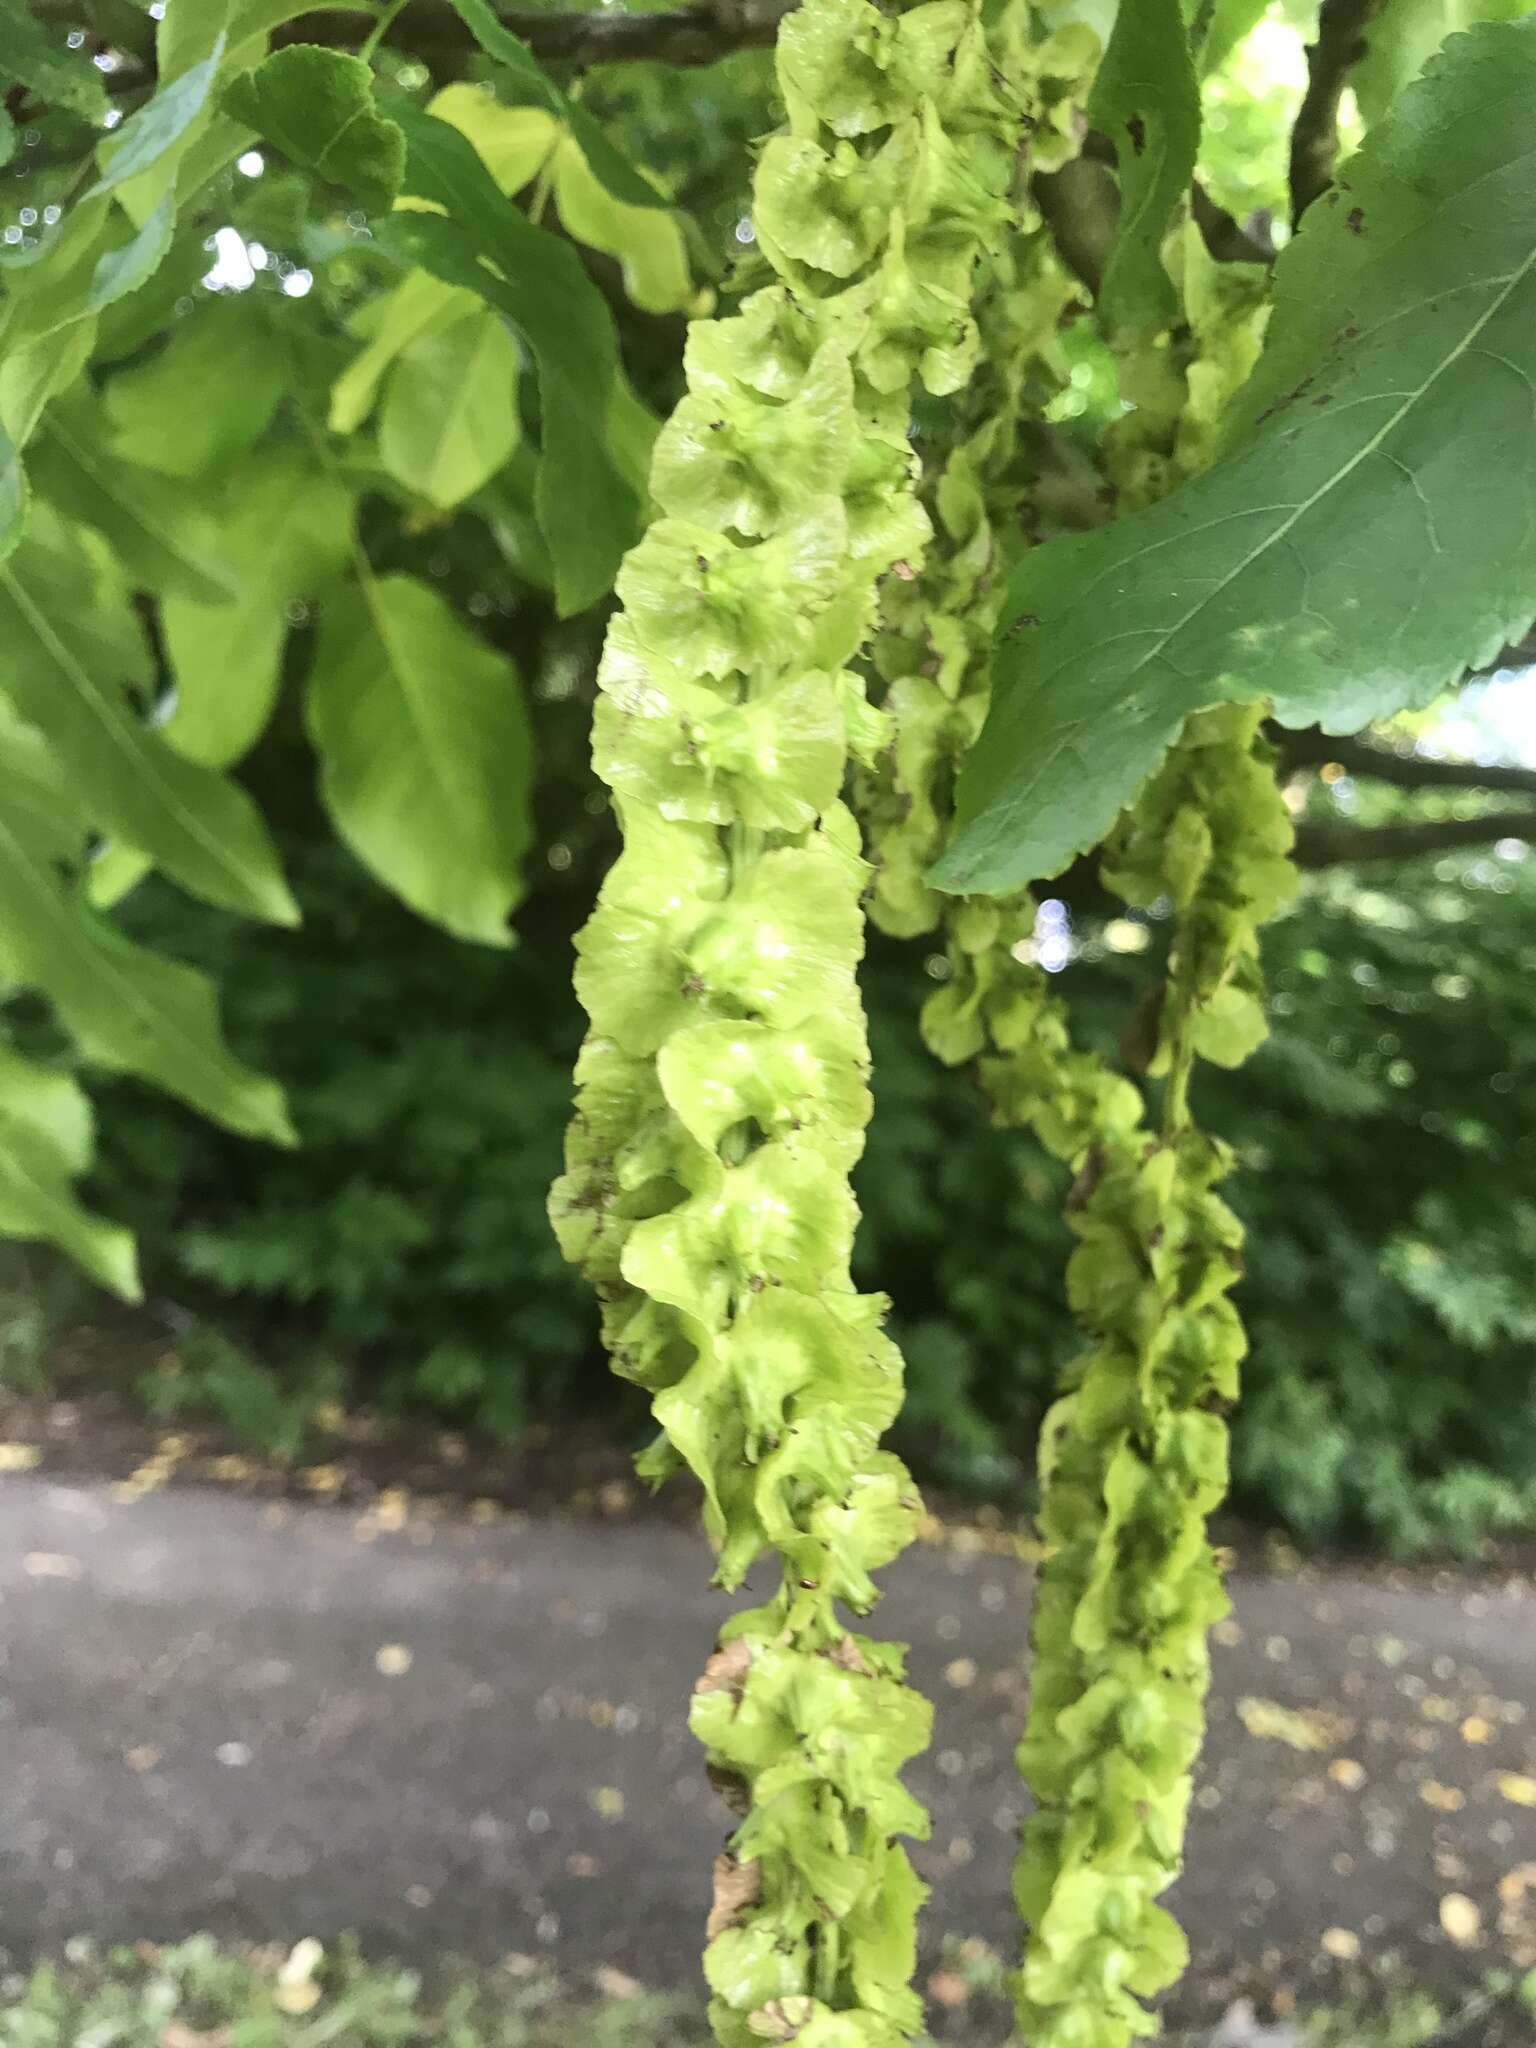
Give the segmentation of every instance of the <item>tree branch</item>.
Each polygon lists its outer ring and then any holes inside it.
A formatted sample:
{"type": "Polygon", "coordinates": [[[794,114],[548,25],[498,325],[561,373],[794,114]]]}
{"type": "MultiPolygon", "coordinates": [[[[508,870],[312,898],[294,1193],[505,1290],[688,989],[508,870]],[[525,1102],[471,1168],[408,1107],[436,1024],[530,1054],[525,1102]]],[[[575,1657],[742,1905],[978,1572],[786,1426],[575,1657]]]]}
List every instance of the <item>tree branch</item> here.
{"type": "Polygon", "coordinates": [[[1316,41],[1307,48],[1309,80],[1292,131],[1290,158],[1290,186],[1294,225],[1306,210],[1330,186],[1339,149],[1338,116],[1349,73],[1367,52],[1366,30],[1382,4],[1382,0],[1322,0],[1316,41]]]}
{"type": "MultiPolygon", "coordinates": [[[[680,66],[708,65],[741,49],[770,46],[795,0],[698,0],[696,5],[660,13],[584,12],[497,9],[499,19],[541,59],[584,69],[600,64],[638,60],[660,61],[680,66]]],[[[473,39],[448,0],[418,0],[393,23],[385,39],[426,59],[462,58],[474,51],[473,39]]],[[[377,18],[360,10],[326,8],[290,21],[273,39],[277,42],[303,41],[351,47],[361,40],[377,18]]]]}
{"type": "Polygon", "coordinates": [[[1486,766],[1473,762],[1439,759],[1400,753],[1358,734],[1340,738],[1314,728],[1298,732],[1277,732],[1282,772],[1337,763],[1350,774],[1368,777],[1407,789],[1481,789],[1536,797],[1536,769],[1517,766],[1486,766]]]}
{"type": "Polygon", "coordinates": [[[1370,826],[1301,823],[1296,829],[1295,859],[1303,869],[1382,860],[1398,861],[1506,839],[1536,842],[1536,810],[1488,813],[1476,818],[1408,822],[1370,826]]]}

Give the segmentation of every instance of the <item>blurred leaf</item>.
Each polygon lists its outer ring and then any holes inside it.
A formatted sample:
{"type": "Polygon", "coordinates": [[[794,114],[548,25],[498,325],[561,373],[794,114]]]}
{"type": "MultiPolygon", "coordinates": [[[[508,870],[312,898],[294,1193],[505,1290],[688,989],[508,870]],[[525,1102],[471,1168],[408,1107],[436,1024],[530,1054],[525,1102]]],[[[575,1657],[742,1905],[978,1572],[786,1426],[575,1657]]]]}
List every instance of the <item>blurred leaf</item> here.
{"type": "Polygon", "coordinates": [[[406,149],[398,126],[378,112],[374,99],[373,76],[367,64],[357,57],[312,45],[294,44],[281,49],[230,83],[223,105],[234,118],[255,130],[297,165],[353,191],[366,209],[380,212],[391,205],[400,187],[406,149]]]}
{"type": "Polygon", "coordinates": [[[308,722],[322,765],[322,796],[340,834],[363,862],[411,907],[462,937],[493,945],[508,945],[507,916],[522,892],[522,864],[529,842],[530,733],[514,664],[469,630],[439,594],[409,576],[366,577],[325,605],[309,685],[308,722]]]}
{"type": "Polygon", "coordinates": [[[169,192],[136,232],[126,243],[103,254],[95,266],[84,308],[86,314],[96,314],[140,289],[154,275],[171,247],[176,223],[174,195],[169,192]]]}
{"type": "Polygon", "coordinates": [[[161,162],[183,139],[206,105],[223,56],[225,38],[219,33],[205,58],[163,85],[98,148],[103,170],[85,197],[89,198],[112,191],[161,162]]]}
{"type": "Polygon", "coordinates": [[[1216,0],[1211,9],[1204,37],[1196,54],[1201,75],[1208,75],[1220,69],[1232,52],[1248,35],[1267,11],[1270,0],[1216,0]]]}
{"type": "Polygon", "coordinates": [[[1385,0],[1368,22],[1364,32],[1366,49],[1362,60],[1351,69],[1349,81],[1364,119],[1369,125],[1379,120],[1404,86],[1416,78],[1448,35],[1482,22],[1514,20],[1530,10],[1530,0],[1385,0]]]}
{"type": "Polygon", "coordinates": [[[555,198],[561,221],[573,238],[620,260],[627,295],[640,309],[657,313],[690,309],[695,297],[683,233],[676,219],[652,206],[641,207],[619,201],[596,176],[587,155],[572,141],[561,148],[555,174],[555,198]]]}
{"type": "Polygon", "coordinates": [[[9,979],[44,992],[86,1057],[154,1083],[234,1130],[287,1143],[292,1137],[278,1086],[237,1062],[221,1041],[213,986],[196,970],[146,952],[86,910],[63,877],[64,864],[76,857],[82,835],[75,818],[73,785],[66,789],[40,735],[7,718],[0,728],[0,960],[9,979]]]}
{"type": "Polygon", "coordinates": [[[1168,325],[1178,312],[1178,297],[1162,258],[1162,243],[1194,171],[1201,130],[1200,98],[1179,0],[1140,0],[1121,7],[1086,109],[1090,124],[1109,134],[1116,147],[1121,198],[1118,223],[1096,298],[1108,334],[1152,333],[1168,325]]]}
{"type": "Polygon", "coordinates": [[[56,520],[37,512],[28,538],[0,571],[0,694],[48,739],[90,823],[139,848],[185,887],[211,903],[278,923],[297,916],[264,826],[250,798],[237,786],[176,754],[133,708],[129,691],[147,696],[154,686],[154,664],[129,600],[102,580],[79,541],[56,520]]]}
{"type": "Polygon", "coordinates": [[[153,592],[175,592],[209,604],[233,599],[238,593],[238,569],[219,552],[216,536],[200,499],[180,481],[123,460],[100,443],[95,404],[74,393],[53,405],[35,443],[30,465],[35,490],[64,515],[101,533],[133,584],[153,592]]]}
{"type": "Polygon", "coordinates": [[[424,271],[408,274],[392,291],[369,305],[365,345],[332,386],[329,425],[334,434],[353,433],[373,410],[385,373],[409,345],[447,328],[477,303],[477,293],[452,288],[424,271]]]}
{"type": "Polygon", "coordinates": [[[664,208],[669,204],[619,152],[593,117],[559,90],[524,43],[498,20],[487,0],[451,0],[482,49],[509,72],[504,91],[508,100],[546,108],[567,128],[580,147],[595,176],[614,198],[631,207],[664,208]]]}
{"type": "Polygon", "coordinates": [[[29,489],[26,473],[20,454],[2,425],[0,425],[0,562],[4,561],[15,548],[25,530],[29,503],[29,489]]]}
{"type": "Polygon", "coordinates": [[[1529,553],[1533,446],[1509,427],[1527,412],[1536,368],[1536,184],[1525,174],[1529,100],[1536,87],[1536,17],[1458,37],[1423,81],[1407,90],[1280,258],[1267,348],[1239,405],[1235,444],[1217,465],[1158,504],[1107,527],[1034,549],[1011,582],[992,710],[959,783],[959,834],[935,873],[943,888],[1003,892],[1057,871],[1098,839],[1151,773],[1191,712],[1216,702],[1270,698],[1282,723],[1345,732],[1429,698],[1521,634],[1536,612],[1529,553]]]}
{"type": "Polygon", "coordinates": [[[97,127],[103,124],[110,108],[103,78],[84,49],[70,49],[66,43],[64,26],[36,23],[20,5],[10,4],[0,14],[0,75],[17,80],[48,104],[69,109],[97,127]]]}
{"type": "Polygon", "coordinates": [[[521,436],[517,394],[521,355],[501,316],[485,307],[474,307],[445,330],[423,334],[407,345],[390,370],[379,423],[379,452],[385,467],[402,485],[445,510],[470,496],[505,464],[521,436]]]}
{"type": "MultiPolygon", "coordinates": [[[[110,452],[128,461],[184,479],[220,471],[255,444],[271,420],[286,385],[285,361],[262,324],[240,300],[207,299],[193,312],[173,324],[163,345],[155,354],[114,375],[104,388],[103,406],[111,427],[110,452]]],[[[243,571],[251,557],[236,551],[243,571]]]]}
{"type": "Polygon", "coordinates": [[[141,1297],[131,1233],[89,1213],[75,1200],[70,1183],[90,1166],[92,1115],[84,1094],[69,1076],[27,1060],[0,1045],[0,1235],[51,1242],[109,1288],[130,1301],[141,1297]]]}

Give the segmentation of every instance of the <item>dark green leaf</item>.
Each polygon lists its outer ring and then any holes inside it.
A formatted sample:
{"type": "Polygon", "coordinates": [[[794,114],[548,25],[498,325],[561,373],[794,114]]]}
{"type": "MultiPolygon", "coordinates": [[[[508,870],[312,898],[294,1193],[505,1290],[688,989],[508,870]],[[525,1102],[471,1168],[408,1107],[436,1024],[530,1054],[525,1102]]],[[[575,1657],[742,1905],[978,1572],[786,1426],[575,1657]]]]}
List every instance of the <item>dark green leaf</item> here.
{"type": "Polygon", "coordinates": [[[244,790],[177,754],[139,716],[129,698],[130,689],[147,696],[154,687],[154,664],[129,600],[99,579],[78,540],[57,520],[37,509],[30,533],[0,574],[0,696],[46,737],[90,823],[146,853],[181,885],[210,902],[273,922],[293,922],[297,917],[260,816],[244,790]]]}
{"type": "Polygon", "coordinates": [[[530,49],[497,18],[487,0],[451,0],[483,51],[508,70],[504,96],[508,103],[542,106],[564,123],[580,146],[592,171],[614,197],[630,205],[666,208],[668,201],[618,152],[594,118],[562,92],[540,65],[530,49]]]}
{"type": "Polygon", "coordinates": [[[1168,325],[1177,312],[1177,296],[1162,259],[1162,242],[1193,175],[1200,139],[1200,97],[1179,0],[1139,0],[1121,7],[1088,104],[1090,123],[1111,136],[1117,152],[1121,198],[1120,217],[1097,295],[1101,315],[1110,336],[1153,333],[1168,325]]]}
{"type": "Polygon", "coordinates": [[[64,24],[39,24],[30,18],[22,0],[7,0],[0,12],[0,76],[16,79],[46,103],[71,110],[94,125],[101,126],[111,108],[103,78],[84,49],[69,49],[64,24]]]}
{"type": "Polygon", "coordinates": [[[468,629],[439,594],[413,578],[395,575],[376,580],[368,575],[325,607],[309,687],[308,720],[322,764],[322,795],[341,835],[368,867],[411,907],[464,938],[495,945],[508,944],[507,916],[522,892],[522,863],[529,844],[530,737],[520,684],[514,665],[468,629]]]}
{"type": "Polygon", "coordinates": [[[375,105],[372,72],[362,60],[335,50],[301,44],[285,47],[231,82],[223,99],[227,113],[256,131],[297,165],[352,191],[370,212],[389,208],[400,188],[405,155],[405,142],[396,123],[382,116],[375,105]]]}
{"type": "Polygon", "coordinates": [[[1536,193],[1529,114],[1536,94],[1536,17],[1455,38],[1421,81],[1407,89],[1281,258],[1270,340],[1240,410],[1244,428],[1217,466],[1161,503],[1114,525],[1039,548],[1022,562],[1010,590],[993,709],[959,785],[960,834],[935,875],[948,890],[1002,893],[1059,869],[1097,841],[1160,760],[1189,713],[1219,701],[1272,700],[1282,722],[1345,731],[1431,698],[1467,666],[1490,660],[1536,616],[1531,507],[1536,494],[1536,193]]]}
{"type": "Polygon", "coordinates": [[[448,283],[472,288],[513,323],[531,350],[540,379],[542,444],[535,494],[536,511],[555,564],[558,608],[567,615],[593,603],[610,588],[621,556],[637,535],[640,500],[615,445],[614,426],[629,399],[610,310],[570,245],[534,226],[501,192],[469,142],[449,125],[403,105],[398,111],[408,144],[405,189],[444,208],[445,215],[401,211],[380,228],[380,241],[448,283]]]}

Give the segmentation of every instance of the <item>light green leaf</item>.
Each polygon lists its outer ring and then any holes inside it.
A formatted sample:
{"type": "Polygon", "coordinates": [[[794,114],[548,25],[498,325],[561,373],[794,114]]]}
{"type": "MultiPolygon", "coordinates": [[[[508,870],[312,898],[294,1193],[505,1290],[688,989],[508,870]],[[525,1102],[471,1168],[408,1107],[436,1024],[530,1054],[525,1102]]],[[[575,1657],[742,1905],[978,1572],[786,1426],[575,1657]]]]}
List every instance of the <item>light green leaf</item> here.
{"type": "Polygon", "coordinates": [[[501,316],[487,308],[475,306],[445,330],[424,335],[408,345],[390,370],[379,423],[379,452],[385,467],[397,481],[443,510],[460,503],[489,480],[510,457],[521,436],[517,391],[521,355],[501,316]]]}
{"type": "Polygon", "coordinates": [[[449,283],[470,287],[509,318],[528,345],[538,370],[541,402],[541,452],[535,490],[535,510],[555,563],[557,606],[566,616],[594,602],[610,588],[621,556],[636,535],[640,500],[614,448],[614,424],[635,401],[621,370],[612,315],[570,245],[537,228],[505,198],[465,137],[443,122],[403,105],[398,112],[408,141],[406,189],[443,208],[447,217],[405,211],[380,226],[378,239],[449,283]]]}
{"type": "Polygon", "coordinates": [[[1024,559],[1010,587],[993,710],[959,785],[960,834],[935,874],[942,888],[1000,893],[1056,871],[1100,837],[1152,771],[1190,713],[1218,702],[1271,699],[1282,722],[1344,732],[1428,699],[1522,633],[1536,613],[1531,504],[1536,492],[1536,441],[1529,432],[1536,379],[1536,197],[1529,115],[1536,89],[1536,17],[1455,38],[1421,81],[1407,89],[1281,258],[1267,347],[1239,409],[1241,428],[1224,460],[1159,504],[1109,527],[1043,546],[1024,559]]]}
{"type": "Polygon", "coordinates": [[[369,211],[389,208],[399,190],[406,149],[398,126],[378,112],[374,99],[373,76],[367,64],[355,56],[309,44],[284,47],[230,83],[223,106],[237,120],[252,128],[297,165],[352,191],[369,211]]]}
{"type": "MultiPolygon", "coordinates": [[[[212,507],[223,541],[247,568],[241,596],[235,603],[208,607],[173,595],[160,603],[160,626],[173,693],[171,711],[158,731],[169,748],[206,768],[225,769],[242,758],[266,727],[278,695],[289,628],[289,601],[314,595],[341,574],[351,558],[353,508],[350,493],[338,479],[291,446],[261,450],[232,466],[222,477],[219,499],[212,507]]],[[[101,851],[92,864],[88,887],[92,902],[105,907],[119,901],[154,866],[150,857],[116,841],[101,851]]]]}
{"type": "Polygon", "coordinates": [[[156,165],[180,144],[206,105],[222,58],[225,39],[221,33],[204,59],[164,85],[98,149],[104,168],[86,196],[90,198],[115,190],[156,165]]]}
{"type": "Polygon", "coordinates": [[[695,297],[682,231],[677,219],[653,206],[640,207],[619,201],[597,177],[587,156],[575,142],[567,140],[561,148],[555,172],[555,198],[562,224],[575,239],[620,260],[626,293],[637,307],[657,313],[689,309],[695,297]]]}
{"type": "Polygon", "coordinates": [[[148,697],[154,687],[154,664],[128,597],[101,578],[77,538],[39,507],[27,538],[0,571],[0,697],[45,735],[90,823],[143,850],[184,887],[214,904],[279,923],[297,920],[261,817],[243,790],[174,753],[132,707],[129,691],[148,697]]]}
{"type": "Polygon", "coordinates": [[[441,331],[478,303],[476,292],[454,289],[428,273],[416,271],[403,278],[399,285],[369,306],[365,345],[332,386],[329,425],[334,434],[354,433],[374,408],[384,376],[402,352],[416,340],[441,331]]]}
{"type": "Polygon", "coordinates": [[[1137,0],[1135,5],[1122,5],[1089,100],[1089,123],[1110,135],[1116,147],[1121,195],[1120,216],[1097,296],[1100,312],[1109,334],[1154,333],[1169,324],[1177,312],[1177,295],[1161,257],[1162,242],[1193,174],[1200,138],[1200,98],[1179,0],[1137,0]]]}
{"type": "Polygon", "coordinates": [[[289,601],[318,594],[343,573],[352,556],[352,496],[340,481],[291,447],[258,451],[224,477],[219,510],[222,538],[248,567],[246,584],[236,605],[209,607],[174,597],[163,602],[160,619],[177,700],[163,733],[178,751],[209,766],[226,766],[242,757],[264,728],[276,695],[289,601]]]}
{"type": "Polygon", "coordinates": [[[18,81],[50,105],[68,109],[95,125],[102,126],[111,107],[102,76],[85,50],[68,48],[65,24],[35,22],[24,7],[15,0],[0,12],[0,75],[18,81]]]}
{"type": "Polygon", "coordinates": [[[0,733],[0,956],[9,979],[44,992],[87,1059],[149,1081],[238,1132],[289,1144],[293,1136],[278,1086],[236,1060],[220,1038],[215,990],[201,973],[142,949],[85,909],[60,870],[78,846],[71,796],[38,733],[6,719],[0,733]]]}
{"type": "Polygon", "coordinates": [[[506,919],[522,892],[522,864],[529,842],[530,734],[517,673],[511,662],[469,630],[441,596],[414,578],[395,575],[376,580],[368,576],[325,606],[309,685],[308,722],[322,765],[322,797],[342,837],[367,866],[411,907],[464,938],[501,946],[509,943],[506,919]]]}
{"type": "MultiPolygon", "coordinates": [[[[237,299],[209,299],[172,325],[165,343],[155,354],[114,375],[105,387],[103,404],[111,429],[111,453],[133,463],[185,479],[225,471],[259,439],[276,409],[286,383],[284,359],[248,306],[237,299]]],[[[249,572],[250,556],[236,554],[244,573],[249,572]]]]}
{"type": "Polygon", "coordinates": [[[17,133],[14,121],[8,111],[0,104],[0,168],[9,163],[13,158],[17,142],[17,133]]]}
{"type": "Polygon", "coordinates": [[[0,1047],[0,1235],[53,1243],[105,1285],[129,1301],[141,1298],[133,1240],[129,1232],[87,1212],[75,1198],[70,1184],[91,1162],[92,1120],[88,1101],[72,1078],[0,1047]]]}
{"type": "Polygon", "coordinates": [[[527,46],[498,19],[488,0],[451,0],[483,51],[508,70],[502,87],[509,102],[542,107],[557,117],[578,143],[594,175],[615,199],[631,207],[664,208],[669,204],[623,156],[588,112],[570,99],[550,79],[527,46]]]}
{"type": "Polygon", "coordinates": [[[211,523],[198,497],[180,481],[124,461],[100,444],[93,401],[72,393],[51,407],[31,458],[35,490],[70,519],[95,529],[106,541],[132,581],[148,591],[182,594],[208,604],[231,600],[239,592],[236,566],[220,554],[211,523]]]}

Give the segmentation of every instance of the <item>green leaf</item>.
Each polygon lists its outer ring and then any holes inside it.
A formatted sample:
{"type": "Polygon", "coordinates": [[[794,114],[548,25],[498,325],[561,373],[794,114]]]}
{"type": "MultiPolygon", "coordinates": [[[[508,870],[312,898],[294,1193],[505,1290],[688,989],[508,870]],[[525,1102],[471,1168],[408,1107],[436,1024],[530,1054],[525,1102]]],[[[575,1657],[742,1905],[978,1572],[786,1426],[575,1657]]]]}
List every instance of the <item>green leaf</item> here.
{"type": "Polygon", "coordinates": [[[236,786],[175,754],[135,712],[128,693],[151,694],[155,667],[129,599],[102,579],[75,535],[38,510],[29,534],[0,574],[0,696],[48,739],[90,823],[141,849],[184,887],[214,904],[279,923],[298,918],[264,826],[250,798],[236,786]]]}
{"type": "Polygon", "coordinates": [[[1228,454],[1203,476],[1116,525],[1046,545],[1024,559],[1010,586],[993,709],[959,784],[960,834],[934,874],[941,888],[1001,893],[1056,871],[1099,838],[1153,770],[1191,712],[1218,702],[1270,699],[1283,723],[1345,731],[1430,699],[1467,667],[1490,659],[1536,615],[1529,533],[1536,455],[1521,431],[1536,383],[1536,182],[1530,178],[1529,112],[1536,89],[1536,17],[1458,37],[1345,166],[1335,195],[1313,207],[1278,266],[1276,312],[1228,454]]]}
{"type": "Polygon", "coordinates": [[[488,0],[451,0],[480,47],[511,74],[504,85],[505,98],[512,104],[538,105],[556,116],[578,143],[594,175],[614,198],[629,206],[665,209],[669,202],[619,152],[593,117],[570,99],[557,87],[524,43],[498,20],[488,0]]]}
{"type": "Polygon", "coordinates": [[[87,1059],[152,1082],[236,1131],[286,1144],[294,1140],[279,1087],[236,1060],[220,1038],[215,991],[204,975],[135,945],[85,909],[60,871],[79,846],[71,795],[39,734],[6,718],[0,722],[0,955],[8,978],[44,992],[87,1059]]]}
{"type": "Polygon", "coordinates": [[[92,1121],[88,1100],[72,1078],[0,1047],[0,1235],[53,1243],[105,1285],[129,1301],[141,1299],[133,1240],[128,1231],[90,1214],[75,1200],[70,1183],[90,1166],[92,1121]]]}
{"type": "Polygon", "coordinates": [[[178,480],[124,461],[98,443],[93,403],[72,394],[51,406],[31,462],[36,490],[68,518],[95,529],[105,539],[132,581],[148,591],[181,594],[209,604],[233,599],[239,590],[235,566],[221,556],[211,524],[198,497],[178,480]]]}
{"type": "Polygon", "coordinates": [[[1269,0],[1216,0],[1210,8],[1204,34],[1196,53],[1200,74],[1204,77],[1216,72],[1247,37],[1268,10],[1269,0]]]}
{"type": "Polygon", "coordinates": [[[352,191],[369,211],[387,210],[399,192],[406,148],[398,126],[378,112],[374,99],[373,76],[367,64],[357,57],[313,45],[295,44],[281,49],[230,83],[224,98],[225,111],[260,134],[297,165],[352,191]]]}
{"type": "Polygon", "coordinates": [[[1365,29],[1366,54],[1351,71],[1349,81],[1365,122],[1374,124],[1451,33],[1485,22],[1512,21],[1529,11],[1530,0],[1385,0],[1365,29]]]}
{"type": "MultiPolygon", "coordinates": [[[[113,376],[104,388],[104,409],[111,428],[111,452],[127,461],[185,479],[216,472],[220,476],[259,439],[272,418],[287,382],[284,358],[248,305],[235,298],[206,298],[194,311],[173,323],[161,349],[113,376]]],[[[237,552],[234,557],[248,574],[251,557],[237,552]]]]}
{"type": "Polygon", "coordinates": [[[382,382],[392,364],[412,342],[442,330],[475,306],[479,294],[446,286],[435,277],[420,271],[409,274],[391,291],[365,307],[366,322],[358,328],[366,343],[333,384],[328,422],[332,432],[345,435],[355,432],[374,408],[382,382]]]}
{"type": "Polygon", "coordinates": [[[1109,334],[1153,333],[1168,325],[1177,313],[1177,294],[1162,259],[1162,243],[1194,170],[1200,138],[1200,97],[1179,0],[1141,0],[1121,7],[1087,107],[1089,122],[1112,137],[1117,153],[1121,199],[1120,216],[1098,293],[1099,310],[1109,334]]]}
{"type": "Polygon", "coordinates": [[[138,290],[157,272],[171,246],[176,223],[175,194],[170,191],[127,242],[105,253],[95,265],[82,313],[92,316],[138,290]]]}
{"type": "Polygon", "coordinates": [[[522,892],[522,864],[529,842],[530,733],[517,673],[510,661],[469,630],[440,595],[412,577],[365,577],[324,608],[309,688],[307,722],[322,763],[322,796],[341,836],[365,864],[412,908],[462,937],[493,945],[509,944],[506,918],[522,892]]]}
{"type": "MultiPolygon", "coordinates": [[[[161,601],[160,627],[173,694],[171,710],[158,732],[170,749],[207,768],[224,769],[241,759],[265,729],[277,700],[289,632],[288,603],[318,593],[342,573],[351,557],[353,500],[344,485],[292,446],[258,451],[225,471],[214,512],[224,543],[246,567],[241,596],[235,603],[208,606],[175,595],[161,601]]],[[[153,860],[135,848],[114,841],[92,861],[88,894],[101,907],[118,901],[153,868],[153,860]]]]}
{"type": "Polygon", "coordinates": [[[0,168],[6,165],[12,160],[17,144],[17,133],[14,121],[4,106],[0,104],[0,168]]]}
{"type": "Polygon", "coordinates": [[[510,457],[522,434],[517,395],[521,355],[501,316],[487,308],[475,306],[441,332],[428,333],[408,345],[390,370],[379,423],[379,452],[385,467],[396,480],[443,510],[460,503],[490,479],[510,457]]]}
{"type": "Polygon", "coordinates": [[[541,387],[541,451],[535,487],[535,510],[555,563],[557,606],[566,616],[594,602],[610,588],[620,559],[636,535],[640,502],[616,443],[616,428],[636,402],[622,373],[611,312],[570,245],[534,226],[501,192],[469,142],[452,126],[403,105],[397,111],[409,145],[404,186],[411,194],[443,208],[446,216],[402,211],[380,227],[378,240],[448,283],[472,288],[513,322],[534,357],[541,387]]]}
{"type": "Polygon", "coordinates": [[[111,107],[102,75],[83,48],[77,50],[67,47],[64,24],[44,26],[31,19],[19,0],[11,0],[0,13],[0,75],[18,81],[48,104],[68,109],[94,125],[102,126],[111,107]]]}
{"type": "Polygon", "coordinates": [[[351,558],[353,506],[350,493],[342,483],[291,447],[258,451],[222,478],[221,537],[248,569],[240,600],[233,605],[202,606],[178,597],[164,601],[160,620],[177,701],[163,731],[168,742],[190,759],[219,768],[240,759],[263,730],[276,698],[289,602],[316,595],[342,574],[351,558]]]}
{"type": "Polygon", "coordinates": [[[105,168],[85,196],[89,198],[112,191],[156,165],[181,142],[204,109],[223,56],[224,36],[219,34],[206,58],[164,85],[99,148],[105,168]]]}

